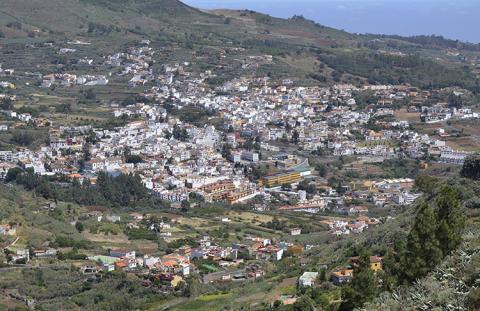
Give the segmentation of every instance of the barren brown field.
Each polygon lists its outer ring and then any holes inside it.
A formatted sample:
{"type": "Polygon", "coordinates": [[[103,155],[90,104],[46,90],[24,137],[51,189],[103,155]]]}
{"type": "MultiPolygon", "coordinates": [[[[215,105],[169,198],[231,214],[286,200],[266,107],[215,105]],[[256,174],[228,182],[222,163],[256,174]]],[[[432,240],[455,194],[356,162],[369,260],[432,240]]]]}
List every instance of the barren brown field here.
{"type": "Polygon", "coordinates": [[[402,109],[395,111],[394,115],[396,119],[400,120],[401,121],[407,121],[411,123],[418,122],[420,122],[420,113],[418,112],[408,112],[406,109],[402,108],[402,109]]]}

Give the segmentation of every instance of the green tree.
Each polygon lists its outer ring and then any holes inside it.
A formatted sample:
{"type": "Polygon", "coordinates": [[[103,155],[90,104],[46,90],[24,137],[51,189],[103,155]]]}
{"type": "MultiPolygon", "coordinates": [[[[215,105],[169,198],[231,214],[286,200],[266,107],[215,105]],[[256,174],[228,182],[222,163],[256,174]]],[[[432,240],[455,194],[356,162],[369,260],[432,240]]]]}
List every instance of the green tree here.
{"type": "Polygon", "coordinates": [[[354,267],[353,278],[351,283],[343,288],[342,289],[342,301],[339,310],[348,311],[362,306],[367,302],[372,300],[377,293],[377,279],[370,267],[370,256],[364,251],[360,256],[357,263],[354,267]]]}
{"type": "Polygon", "coordinates": [[[462,240],[462,236],[465,220],[461,207],[458,192],[449,185],[443,187],[436,202],[438,207],[437,216],[438,220],[437,237],[444,255],[449,254],[459,246],[462,240]]]}
{"type": "Polygon", "coordinates": [[[55,107],[55,111],[58,113],[62,113],[67,114],[72,112],[72,108],[70,103],[65,103],[58,105],[55,107]]]}
{"type": "Polygon", "coordinates": [[[186,129],[184,127],[183,129],[181,128],[177,125],[175,125],[173,129],[173,133],[172,133],[174,138],[181,141],[186,141],[189,137],[186,129]]]}
{"type": "Polygon", "coordinates": [[[293,304],[293,306],[292,310],[299,311],[314,311],[315,309],[315,304],[310,297],[306,296],[304,296],[300,298],[293,304]]]}
{"type": "Polygon", "coordinates": [[[34,139],[32,135],[28,132],[24,131],[17,131],[15,132],[14,132],[10,141],[15,144],[22,146],[28,146],[33,143],[34,139]]]}
{"type": "Polygon", "coordinates": [[[284,191],[291,191],[292,189],[292,185],[287,183],[285,183],[281,185],[281,190],[284,191]]]}
{"type": "Polygon", "coordinates": [[[292,134],[292,140],[293,144],[297,145],[299,141],[299,132],[295,129],[292,134]]]}
{"type": "Polygon", "coordinates": [[[279,309],[282,305],[282,302],[280,300],[276,300],[273,304],[273,309],[275,310],[279,309]]]}
{"type": "Polygon", "coordinates": [[[429,194],[433,193],[437,186],[437,184],[438,180],[434,177],[432,177],[428,175],[418,175],[415,180],[415,187],[416,187],[423,192],[429,194]]]}
{"type": "Polygon", "coordinates": [[[224,158],[229,159],[231,157],[232,153],[232,148],[230,144],[226,143],[222,145],[222,149],[221,153],[224,158]]]}
{"type": "Polygon", "coordinates": [[[319,175],[319,176],[324,177],[327,175],[327,169],[325,165],[326,164],[318,164],[315,168],[317,171],[319,175]]]}
{"type": "Polygon", "coordinates": [[[84,231],[84,226],[82,222],[77,221],[75,224],[75,226],[76,230],[80,233],[84,231]]]}
{"type": "Polygon", "coordinates": [[[382,265],[383,271],[378,275],[381,280],[382,288],[387,291],[391,291],[394,287],[398,285],[399,277],[402,273],[402,268],[400,264],[401,259],[405,250],[406,244],[403,238],[399,238],[395,243],[393,249],[388,251],[385,255],[382,261],[382,265]]]}
{"type": "Polygon", "coordinates": [[[323,267],[320,271],[318,279],[321,282],[325,282],[327,280],[326,277],[326,269],[324,268],[323,267]]]}
{"type": "Polygon", "coordinates": [[[142,157],[138,155],[128,155],[125,159],[126,163],[130,163],[135,164],[142,163],[143,161],[142,157]]]}
{"type": "Polygon", "coordinates": [[[480,310],[480,288],[475,288],[477,289],[472,289],[468,295],[466,301],[466,305],[469,309],[470,310],[480,310]]]}
{"type": "Polygon", "coordinates": [[[428,204],[424,202],[419,207],[419,211],[416,217],[415,222],[407,238],[407,243],[405,252],[400,260],[401,270],[402,275],[401,279],[410,283],[421,277],[425,276],[428,272],[440,262],[443,256],[439,241],[438,241],[436,236],[437,226],[437,221],[435,213],[432,207],[428,204]]]}
{"type": "Polygon", "coordinates": [[[370,91],[365,91],[367,92],[360,92],[354,95],[354,98],[358,107],[361,109],[363,109],[367,106],[369,105],[376,104],[378,99],[374,92],[370,91]]]}
{"type": "Polygon", "coordinates": [[[304,181],[300,182],[297,188],[299,190],[303,190],[307,192],[308,194],[312,194],[312,195],[316,193],[316,188],[314,184],[309,184],[311,183],[307,180],[302,180],[304,181]]]}
{"type": "Polygon", "coordinates": [[[11,182],[16,180],[18,175],[23,173],[23,170],[17,167],[9,169],[5,177],[5,182],[11,182]]]}
{"type": "Polygon", "coordinates": [[[181,201],[181,210],[184,212],[188,211],[189,207],[190,209],[190,205],[189,201],[185,200],[181,201]]]}
{"type": "Polygon", "coordinates": [[[7,110],[12,110],[14,107],[13,101],[10,98],[6,97],[1,100],[0,101],[0,109],[7,110]]]}
{"type": "Polygon", "coordinates": [[[85,98],[88,100],[96,100],[96,95],[93,89],[89,88],[91,89],[87,89],[85,93],[85,98]]]}
{"type": "Polygon", "coordinates": [[[462,108],[463,104],[463,101],[461,96],[458,96],[451,92],[448,97],[448,103],[449,107],[460,108],[462,108]]]}
{"type": "Polygon", "coordinates": [[[318,287],[316,288],[311,288],[309,292],[309,294],[311,298],[315,303],[317,307],[321,307],[320,311],[321,310],[329,310],[326,308],[328,308],[330,304],[330,300],[328,296],[328,292],[327,294],[323,288],[318,287]]]}
{"type": "Polygon", "coordinates": [[[461,176],[465,178],[474,179],[478,180],[479,178],[480,180],[480,155],[474,155],[467,157],[467,158],[464,163],[461,172],[461,176]]]}

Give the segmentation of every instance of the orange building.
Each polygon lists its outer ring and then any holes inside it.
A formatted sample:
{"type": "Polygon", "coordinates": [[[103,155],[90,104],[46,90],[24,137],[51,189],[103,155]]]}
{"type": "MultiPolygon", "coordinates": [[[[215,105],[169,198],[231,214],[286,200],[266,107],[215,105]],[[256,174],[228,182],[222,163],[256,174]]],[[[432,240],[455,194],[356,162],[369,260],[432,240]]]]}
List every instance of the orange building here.
{"type": "Polygon", "coordinates": [[[223,181],[206,185],[203,186],[199,188],[199,190],[204,192],[205,194],[205,200],[208,201],[221,201],[226,200],[231,192],[235,190],[235,186],[231,180],[226,180],[228,181],[223,181]]]}

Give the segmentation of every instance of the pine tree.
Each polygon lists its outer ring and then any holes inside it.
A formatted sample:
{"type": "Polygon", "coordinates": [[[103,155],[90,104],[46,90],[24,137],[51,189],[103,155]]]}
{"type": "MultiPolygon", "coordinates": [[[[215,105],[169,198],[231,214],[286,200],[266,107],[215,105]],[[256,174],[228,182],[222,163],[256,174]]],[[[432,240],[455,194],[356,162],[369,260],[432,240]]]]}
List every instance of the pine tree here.
{"type": "Polygon", "coordinates": [[[378,290],[376,277],[370,266],[370,256],[366,253],[362,253],[354,269],[352,282],[347,286],[342,289],[342,303],[339,310],[344,311],[352,310],[363,305],[374,298],[378,290]]]}
{"type": "Polygon", "coordinates": [[[443,253],[445,255],[449,254],[459,246],[462,240],[462,234],[465,221],[465,218],[462,212],[459,197],[457,191],[450,186],[444,186],[441,191],[436,203],[438,208],[437,214],[438,224],[436,235],[443,253]]]}
{"type": "Polygon", "coordinates": [[[480,155],[476,154],[478,155],[474,155],[467,157],[460,173],[462,177],[476,180],[480,179],[480,155]]]}
{"type": "Polygon", "coordinates": [[[412,282],[417,279],[424,276],[442,260],[443,256],[439,241],[438,241],[436,236],[437,226],[437,221],[435,213],[432,207],[426,203],[422,203],[419,208],[419,211],[416,217],[415,222],[407,238],[406,250],[401,259],[400,264],[402,268],[402,279],[405,281],[412,282]]]}
{"type": "Polygon", "coordinates": [[[300,298],[295,302],[290,310],[297,311],[314,311],[315,309],[314,305],[315,305],[311,298],[307,296],[304,296],[300,298]]]}
{"type": "Polygon", "coordinates": [[[395,242],[393,250],[389,250],[385,255],[382,261],[382,266],[383,270],[377,277],[381,278],[381,282],[383,290],[390,291],[396,286],[398,286],[399,278],[402,274],[402,267],[400,264],[404,250],[405,252],[406,243],[404,239],[400,239],[395,242]]]}

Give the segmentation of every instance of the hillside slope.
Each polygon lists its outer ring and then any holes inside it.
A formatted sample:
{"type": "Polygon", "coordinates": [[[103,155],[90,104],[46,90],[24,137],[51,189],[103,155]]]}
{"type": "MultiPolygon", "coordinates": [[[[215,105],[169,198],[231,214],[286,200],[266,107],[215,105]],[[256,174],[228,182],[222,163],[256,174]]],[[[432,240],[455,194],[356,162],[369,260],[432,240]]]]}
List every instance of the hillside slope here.
{"type": "Polygon", "coordinates": [[[356,35],[324,26],[299,16],[283,19],[247,10],[222,10],[204,11],[190,7],[177,0],[3,0],[0,9],[0,43],[25,43],[52,40],[62,40],[83,39],[98,45],[97,50],[121,46],[134,40],[146,39],[182,47],[188,54],[193,49],[211,47],[218,49],[229,47],[241,47],[252,53],[272,54],[283,72],[320,82],[363,83],[387,83],[394,84],[407,83],[422,87],[460,86],[476,92],[480,91],[476,62],[480,57],[478,46],[467,45],[434,38],[407,38],[392,36],[356,35]]]}
{"type": "Polygon", "coordinates": [[[176,0],[139,1],[81,0],[21,0],[17,1],[11,0],[4,0],[0,9],[0,24],[5,25],[10,22],[21,22],[28,28],[36,28],[45,32],[75,34],[87,28],[89,23],[94,23],[126,29],[144,24],[147,30],[152,30],[160,28],[159,17],[168,18],[185,17],[190,15],[200,17],[207,15],[195,9],[191,8],[176,0]]]}

